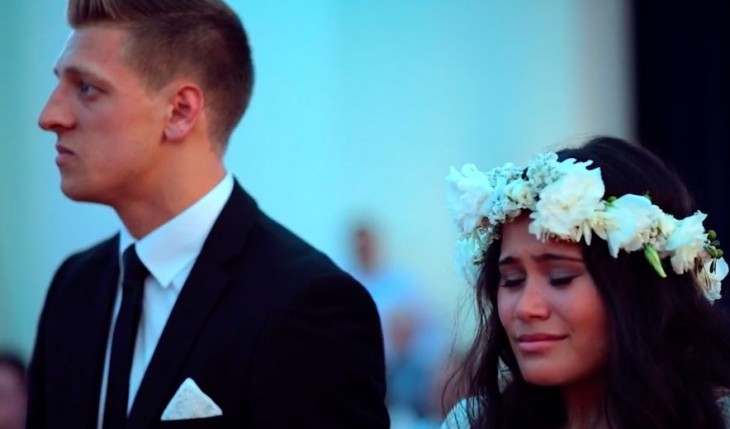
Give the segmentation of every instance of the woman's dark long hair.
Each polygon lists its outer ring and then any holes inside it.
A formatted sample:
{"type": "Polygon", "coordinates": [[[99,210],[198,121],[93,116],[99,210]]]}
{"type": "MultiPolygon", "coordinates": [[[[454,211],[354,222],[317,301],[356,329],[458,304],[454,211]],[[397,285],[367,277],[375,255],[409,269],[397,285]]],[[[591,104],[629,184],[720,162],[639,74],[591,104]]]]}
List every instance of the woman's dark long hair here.
{"type": "MultiPolygon", "coordinates": [[[[717,394],[730,387],[730,337],[719,312],[701,294],[693,274],[677,275],[666,265],[667,278],[660,278],[640,252],[620,252],[618,259],[610,256],[606,242],[595,237],[590,246],[582,245],[586,265],[601,295],[608,317],[609,354],[605,370],[604,411],[612,428],[666,429],[671,428],[724,429],[722,415],[716,404],[717,394]]],[[[568,415],[558,387],[531,386],[522,378],[518,365],[498,316],[496,299],[499,280],[498,262],[501,244],[497,239],[486,251],[485,262],[475,290],[478,310],[478,328],[475,341],[465,361],[461,376],[466,378],[464,395],[474,399],[467,408],[471,429],[557,428],[565,424],[568,415]],[[509,370],[508,378],[503,376],[505,365],[509,370]]],[[[582,147],[558,151],[559,159],[574,158],[579,161],[593,160],[592,168],[600,167],[607,195],[618,197],[628,193],[650,196],[652,202],[680,220],[694,212],[693,203],[682,181],[660,160],[647,150],[615,138],[599,137],[591,140],[582,147]]]]}

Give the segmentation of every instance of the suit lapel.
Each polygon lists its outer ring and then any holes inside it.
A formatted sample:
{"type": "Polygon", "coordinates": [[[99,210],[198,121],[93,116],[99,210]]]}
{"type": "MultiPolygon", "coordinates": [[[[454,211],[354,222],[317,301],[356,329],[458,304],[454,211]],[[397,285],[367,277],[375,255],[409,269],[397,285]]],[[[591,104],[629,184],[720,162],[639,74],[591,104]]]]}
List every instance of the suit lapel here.
{"type": "Polygon", "coordinates": [[[74,281],[79,287],[78,294],[66,297],[74,301],[68,316],[71,327],[66,346],[75,352],[68,354],[73,357],[72,362],[66,362],[65,372],[74,368],[74,383],[69,394],[74,405],[74,414],[78,416],[88,416],[88,421],[83,422],[83,427],[96,427],[102,377],[113,304],[117,287],[119,269],[118,258],[118,236],[103,244],[104,247],[96,259],[88,263],[97,269],[83,271],[82,276],[74,281]]]}
{"type": "Polygon", "coordinates": [[[142,381],[129,416],[127,428],[146,428],[159,418],[167,402],[178,388],[180,372],[211,312],[224,292],[230,278],[225,264],[241,254],[248,234],[259,214],[255,203],[236,182],[232,194],[215,223],[180,294],[164,329],[142,381]]]}

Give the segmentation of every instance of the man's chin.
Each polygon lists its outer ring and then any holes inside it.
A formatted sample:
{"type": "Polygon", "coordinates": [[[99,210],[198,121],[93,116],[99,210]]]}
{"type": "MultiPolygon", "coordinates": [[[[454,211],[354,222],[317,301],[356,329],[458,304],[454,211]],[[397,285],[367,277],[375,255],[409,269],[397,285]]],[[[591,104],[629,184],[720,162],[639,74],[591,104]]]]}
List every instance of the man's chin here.
{"type": "Polygon", "coordinates": [[[98,202],[98,198],[95,198],[95,193],[90,191],[89,187],[76,182],[77,181],[62,179],[61,184],[61,190],[64,195],[68,198],[74,201],[81,202],[98,202]]]}

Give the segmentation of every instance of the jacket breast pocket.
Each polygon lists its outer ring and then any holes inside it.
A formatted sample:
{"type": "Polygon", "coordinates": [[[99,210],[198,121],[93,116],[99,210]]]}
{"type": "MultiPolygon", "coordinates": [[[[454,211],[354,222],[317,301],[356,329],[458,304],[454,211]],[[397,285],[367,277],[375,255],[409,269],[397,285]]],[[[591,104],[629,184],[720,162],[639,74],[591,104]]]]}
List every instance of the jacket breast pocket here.
{"type": "Polygon", "coordinates": [[[214,429],[225,428],[223,416],[216,416],[216,417],[193,419],[166,421],[160,421],[156,427],[160,429],[214,429]]]}

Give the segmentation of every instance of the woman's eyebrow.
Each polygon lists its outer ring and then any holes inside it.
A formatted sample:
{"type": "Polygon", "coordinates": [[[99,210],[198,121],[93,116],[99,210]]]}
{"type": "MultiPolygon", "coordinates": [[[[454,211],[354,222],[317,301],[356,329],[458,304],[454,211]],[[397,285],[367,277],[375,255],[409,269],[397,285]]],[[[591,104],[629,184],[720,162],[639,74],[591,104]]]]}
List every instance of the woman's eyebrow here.
{"type": "Polygon", "coordinates": [[[584,261],[582,257],[577,257],[569,255],[552,253],[544,253],[537,255],[533,256],[532,259],[537,262],[556,261],[567,261],[578,262],[583,263],[584,261]]]}
{"type": "MultiPolygon", "coordinates": [[[[555,253],[543,253],[541,254],[532,256],[532,259],[537,262],[556,261],[565,261],[578,262],[582,263],[585,261],[580,257],[576,257],[568,255],[555,253]]],[[[519,262],[518,258],[511,256],[507,256],[499,260],[498,265],[501,266],[514,264],[519,262]]]]}

